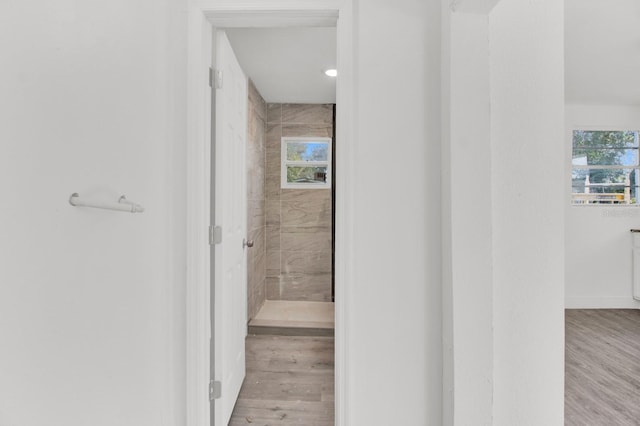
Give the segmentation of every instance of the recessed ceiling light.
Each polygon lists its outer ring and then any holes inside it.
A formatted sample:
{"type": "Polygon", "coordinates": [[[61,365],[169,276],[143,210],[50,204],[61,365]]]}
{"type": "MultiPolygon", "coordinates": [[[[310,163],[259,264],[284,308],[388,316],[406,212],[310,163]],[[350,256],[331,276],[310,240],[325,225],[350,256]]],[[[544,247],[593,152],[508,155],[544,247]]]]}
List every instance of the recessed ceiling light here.
{"type": "Polygon", "coordinates": [[[324,72],[327,76],[332,77],[336,77],[337,75],[337,70],[335,69],[328,69],[324,72]]]}

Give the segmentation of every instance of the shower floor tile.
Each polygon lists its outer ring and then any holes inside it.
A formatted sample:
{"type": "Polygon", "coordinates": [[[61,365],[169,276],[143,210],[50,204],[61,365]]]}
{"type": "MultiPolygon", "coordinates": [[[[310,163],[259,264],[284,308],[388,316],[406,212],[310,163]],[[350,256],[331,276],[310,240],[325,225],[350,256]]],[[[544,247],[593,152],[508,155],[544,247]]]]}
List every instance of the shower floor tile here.
{"type": "Polygon", "coordinates": [[[285,301],[279,301],[267,300],[256,316],[249,323],[249,334],[261,334],[307,336],[332,336],[334,332],[334,304],[329,302],[285,301]]]}

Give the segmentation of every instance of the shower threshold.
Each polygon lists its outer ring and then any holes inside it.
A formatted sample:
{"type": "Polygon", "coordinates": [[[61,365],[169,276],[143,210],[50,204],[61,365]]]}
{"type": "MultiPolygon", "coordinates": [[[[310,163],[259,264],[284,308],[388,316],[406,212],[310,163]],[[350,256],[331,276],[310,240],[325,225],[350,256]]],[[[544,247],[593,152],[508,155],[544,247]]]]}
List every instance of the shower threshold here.
{"type": "Polygon", "coordinates": [[[257,314],[249,323],[249,334],[287,335],[292,336],[334,336],[334,303],[328,302],[267,300],[257,314]]]}

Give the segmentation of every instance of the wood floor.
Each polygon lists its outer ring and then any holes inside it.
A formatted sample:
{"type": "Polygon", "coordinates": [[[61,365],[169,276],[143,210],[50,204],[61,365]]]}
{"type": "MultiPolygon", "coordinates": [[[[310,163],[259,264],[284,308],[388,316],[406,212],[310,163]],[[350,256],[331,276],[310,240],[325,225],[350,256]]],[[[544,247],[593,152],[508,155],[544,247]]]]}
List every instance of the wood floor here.
{"type": "Polygon", "coordinates": [[[567,310],[565,315],[566,321],[565,384],[565,426],[591,426],[640,425],[640,310],[567,310]]]}
{"type": "Polygon", "coordinates": [[[247,373],[229,425],[234,426],[264,426],[285,425],[308,426],[334,426],[334,337],[311,337],[293,336],[249,335],[246,342],[247,373]]]}
{"type": "MultiPolygon", "coordinates": [[[[566,310],[565,399],[565,426],[623,426],[640,425],[640,310],[566,310]]],[[[247,337],[247,374],[229,426],[266,426],[285,425],[308,426],[334,426],[334,340],[330,337],[308,337],[259,335],[247,337]]]]}

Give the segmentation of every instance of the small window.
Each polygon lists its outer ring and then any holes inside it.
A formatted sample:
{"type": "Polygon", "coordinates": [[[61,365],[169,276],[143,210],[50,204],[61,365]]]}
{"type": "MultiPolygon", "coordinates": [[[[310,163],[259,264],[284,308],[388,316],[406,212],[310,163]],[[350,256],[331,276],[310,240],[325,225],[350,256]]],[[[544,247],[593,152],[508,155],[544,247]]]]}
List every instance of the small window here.
{"type": "Polygon", "coordinates": [[[639,205],[638,185],[640,184],[639,131],[619,130],[612,131],[594,130],[573,130],[572,165],[572,203],[577,205],[594,204],[639,205]]]}
{"type": "Polygon", "coordinates": [[[331,138],[298,138],[284,137],[282,139],[281,188],[298,188],[315,189],[331,188],[331,138]]]}

